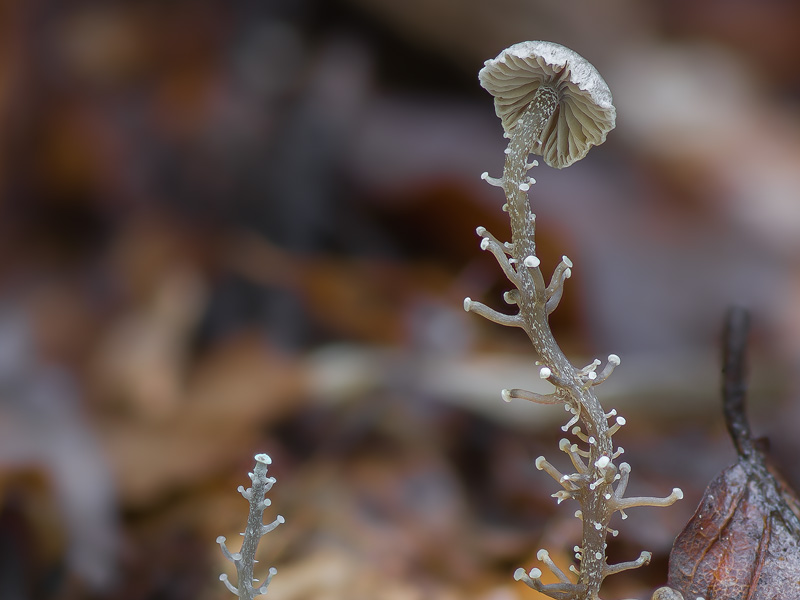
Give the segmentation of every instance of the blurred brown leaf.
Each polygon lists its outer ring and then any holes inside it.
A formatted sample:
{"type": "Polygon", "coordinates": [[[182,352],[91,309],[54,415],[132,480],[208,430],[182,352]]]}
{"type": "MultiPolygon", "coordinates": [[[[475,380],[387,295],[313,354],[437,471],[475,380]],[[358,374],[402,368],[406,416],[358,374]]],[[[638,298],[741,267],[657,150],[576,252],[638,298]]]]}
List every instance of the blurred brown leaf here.
{"type": "Polygon", "coordinates": [[[794,492],[768,469],[766,457],[753,441],[744,414],[743,358],[748,319],[746,311],[735,309],[730,312],[726,323],[724,397],[724,408],[726,421],[739,455],[737,463],[724,471],[708,486],[698,509],[676,541],[670,557],[669,585],[683,594],[685,598],[703,598],[707,600],[762,600],[779,598],[789,600],[800,598],[800,502],[794,492]]]}

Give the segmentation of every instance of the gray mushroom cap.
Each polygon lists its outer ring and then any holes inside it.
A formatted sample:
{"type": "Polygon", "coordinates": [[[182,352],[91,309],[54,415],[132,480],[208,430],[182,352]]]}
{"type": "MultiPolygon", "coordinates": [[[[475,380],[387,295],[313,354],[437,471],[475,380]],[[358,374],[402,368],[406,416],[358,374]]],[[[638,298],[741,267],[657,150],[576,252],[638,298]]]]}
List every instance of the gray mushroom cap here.
{"type": "Polygon", "coordinates": [[[584,157],[591,147],[603,143],[608,133],[615,125],[616,111],[612,103],[611,93],[606,83],[594,67],[579,54],[559,44],[541,41],[517,43],[502,52],[494,59],[487,60],[479,75],[481,85],[494,96],[496,113],[507,133],[511,134],[521,114],[532,100],[541,85],[551,86],[558,94],[559,104],[542,131],[541,140],[535,143],[532,152],[541,156],[549,166],[563,168],[584,157]]]}

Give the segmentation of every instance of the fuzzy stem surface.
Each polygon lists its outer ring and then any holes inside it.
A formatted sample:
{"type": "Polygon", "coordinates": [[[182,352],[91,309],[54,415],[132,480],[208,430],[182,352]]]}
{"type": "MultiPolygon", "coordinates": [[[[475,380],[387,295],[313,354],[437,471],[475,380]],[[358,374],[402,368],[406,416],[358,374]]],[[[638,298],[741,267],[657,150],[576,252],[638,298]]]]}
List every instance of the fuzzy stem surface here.
{"type": "Polygon", "coordinates": [[[523,328],[540,358],[539,376],[555,386],[553,394],[546,395],[520,390],[503,390],[502,397],[507,401],[517,398],[543,404],[563,403],[572,416],[562,428],[577,437],[581,445],[563,439],[558,447],[567,454],[575,472],[564,474],[542,456],[534,463],[563,487],[552,496],[558,501],[577,500],[581,509],[574,514],[582,520],[582,540],[575,553],[580,569],[569,568],[579,576],[574,583],[547,558],[547,551],[541,550],[543,563],[559,578],[559,583],[543,584],[540,569],[516,570],[514,577],[536,590],[557,600],[597,600],[602,581],[609,575],[646,564],[650,559],[650,553],[642,552],[638,559],[613,565],[606,563],[606,541],[608,533],[617,534],[610,526],[611,517],[617,512],[625,519],[625,509],[641,506],[668,506],[683,496],[678,487],[666,498],[637,497],[623,498],[630,472],[628,463],[613,464],[624,450],[613,446],[612,437],[626,422],[615,410],[605,413],[593,388],[607,379],[620,362],[619,356],[609,354],[607,366],[598,373],[599,359],[579,369],[569,361],[554,338],[549,323],[549,314],[555,310],[562,295],[565,282],[571,275],[572,262],[565,256],[553,274],[550,284],[545,285],[535,244],[535,218],[528,200],[528,192],[535,181],[526,174],[537,162],[528,162],[529,155],[541,146],[542,132],[559,107],[559,95],[554,87],[542,84],[507,135],[509,141],[502,178],[493,178],[484,173],[481,177],[492,185],[503,188],[510,220],[512,241],[504,245],[481,226],[477,229],[482,249],[490,251],[515,289],[505,294],[506,301],[518,307],[517,314],[507,315],[467,298],[463,307],[501,325],[523,328]]]}
{"type": "MultiPolygon", "coordinates": [[[[564,401],[579,412],[588,437],[593,440],[588,449],[590,472],[585,474],[594,481],[602,478],[600,473],[591,472],[592,466],[603,456],[612,456],[612,444],[603,410],[592,388],[578,377],[578,370],[569,361],[557,343],[550,328],[547,310],[546,286],[540,268],[524,266],[525,258],[535,255],[535,219],[528,198],[527,188],[529,163],[527,159],[558,104],[556,90],[542,85],[513,129],[506,154],[503,179],[512,233],[512,256],[516,259],[519,296],[517,301],[524,328],[543,364],[548,367],[559,382],[564,401]]],[[[583,517],[583,547],[578,584],[586,598],[596,598],[606,570],[604,551],[606,535],[612,512],[602,498],[608,491],[609,483],[604,482],[592,489],[584,485],[571,493],[581,506],[583,517]]]]}

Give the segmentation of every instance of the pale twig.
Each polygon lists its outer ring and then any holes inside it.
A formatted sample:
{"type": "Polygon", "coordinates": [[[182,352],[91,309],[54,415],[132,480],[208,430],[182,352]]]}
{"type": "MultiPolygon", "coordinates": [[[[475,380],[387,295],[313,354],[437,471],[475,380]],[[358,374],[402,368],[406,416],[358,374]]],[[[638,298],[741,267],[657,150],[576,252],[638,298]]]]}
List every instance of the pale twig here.
{"type": "Polygon", "coordinates": [[[605,576],[612,575],[627,570],[638,568],[649,563],[652,556],[650,552],[642,551],[640,555],[636,560],[619,563],[615,565],[606,565],[605,570],[605,576]]]}
{"type": "Polygon", "coordinates": [[[491,321],[504,326],[517,327],[524,328],[524,322],[519,315],[507,315],[499,312],[477,301],[474,301],[468,297],[464,301],[464,310],[468,312],[473,312],[491,321]]]}
{"type": "Polygon", "coordinates": [[[243,600],[252,600],[257,596],[265,594],[273,577],[277,572],[275,568],[270,568],[265,582],[256,588],[252,584],[257,581],[253,576],[256,552],[260,538],[285,521],[280,515],[270,524],[263,524],[263,514],[266,507],[270,506],[270,500],[264,497],[275,483],[275,479],[267,476],[268,467],[271,462],[270,456],[258,453],[255,457],[256,464],[253,472],[248,474],[252,482],[252,487],[246,489],[240,485],[238,491],[250,503],[250,508],[241,550],[232,554],[227,547],[225,536],[219,536],[216,541],[220,545],[223,555],[236,566],[238,581],[238,586],[234,587],[225,574],[220,575],[220,579],[230,591],[243,600]]]}

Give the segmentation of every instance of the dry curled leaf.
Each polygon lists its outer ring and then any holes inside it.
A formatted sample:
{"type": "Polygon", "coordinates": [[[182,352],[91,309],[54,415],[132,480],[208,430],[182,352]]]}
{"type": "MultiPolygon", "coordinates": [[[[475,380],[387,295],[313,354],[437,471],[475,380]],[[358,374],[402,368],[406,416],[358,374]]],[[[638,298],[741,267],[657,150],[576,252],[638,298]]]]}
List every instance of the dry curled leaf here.
{"type": "Polygon", "coordinates": [[[707,488],[697,511],[675,542],[670,557],[668,586],[682,593],[685,599],[702,598],[706,600],[800,600],[800,502],[794,492],[769,469],[765,455],[757,446],[750,434],[743,407],[745,393],[743,360],[748,324],[748,314],[739,308],[729,312],[726,322],[723,399],[726,422],[739,456],[737,463],[722,472],[707,488]]]}

